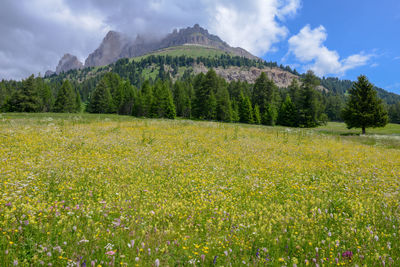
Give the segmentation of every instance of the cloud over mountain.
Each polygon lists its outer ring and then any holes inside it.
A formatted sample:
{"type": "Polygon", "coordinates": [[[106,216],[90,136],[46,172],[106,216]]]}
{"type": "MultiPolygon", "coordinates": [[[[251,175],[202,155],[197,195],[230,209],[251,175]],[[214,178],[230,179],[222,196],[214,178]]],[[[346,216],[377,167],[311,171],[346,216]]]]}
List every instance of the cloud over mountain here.
{"type": "Polygon", "coordinates": [[[158,37],[169,32],[174,28],[184,27],[198,23],[219,36],[233,46],[240,46],[259,56],[271,50],[275,44],[288,36],[288,29],[284,26],[283,21],[297,12],[301,6],[300,0],[251,0],[247,1],[209,0],[152,0],[148,1],[130,0],[111,1],[105,0],[24,0],[18,1],[4,0],[0,12],[0,29],[2,36],[0,43],[0,79],[23,78],[33,73],[43,72],[49,69],[54,69],[60,57],[66,53],[76,54],[81,61],[98,46],[107,31],[112,29],[124,32],[134,37],[138,34],[153,35],[149,37],[158,37]]]}

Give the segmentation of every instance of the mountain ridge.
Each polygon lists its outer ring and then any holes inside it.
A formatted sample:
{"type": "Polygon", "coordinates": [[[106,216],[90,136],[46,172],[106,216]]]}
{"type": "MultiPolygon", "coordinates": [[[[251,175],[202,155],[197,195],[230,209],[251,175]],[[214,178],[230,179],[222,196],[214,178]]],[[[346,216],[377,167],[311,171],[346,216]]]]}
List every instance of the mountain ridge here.
{"type": "MultiPolygon", "coordinates": [[[[116,31],[109,31],[103,39],[99,47],[89,54],[82,67],[74,58],[75,64],[61,64],[65,56],[61,59],[56,71],[57,74],[63,72],[84,67],[92,67],[103,66],[111,64],[122,58],[130,58],[139,57],[163,49],[176,46],[189,45],[203,46],[217,49],[236,56],[244,57],[250,59],[259,60],[259,58],[242,48],[238,47],[232,47],[216,35],[211,34],[205,29],[196,24],[193,27],[189,27],[178,30],[177,29],[163,37],[158,39],[150,39],[138,34],[134,40],[130,39],[127,35],[116,31]]],[[[75,56],[68,54],[69,60],[75,56]]]]}

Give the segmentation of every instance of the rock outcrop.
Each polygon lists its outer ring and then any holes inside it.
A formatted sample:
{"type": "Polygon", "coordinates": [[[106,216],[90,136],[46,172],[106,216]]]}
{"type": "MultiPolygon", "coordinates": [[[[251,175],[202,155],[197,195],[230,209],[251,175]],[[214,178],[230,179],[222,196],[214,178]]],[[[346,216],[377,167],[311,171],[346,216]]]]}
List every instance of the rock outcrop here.
{"type": "Polygon", "coordinates": [[[45,79],[47,77],[49,77],[55,74],[55,72],[50,70],[49,70],[45,72],[45,77],[44,75],[45,79]]]}
{"type": "MultiPolygon", "coordinates": [[[[299,80],[299,77],[291,73],[286,71],[279,68],[274,68],[266,67],[262,69],[253,67],[248,68],[244,67],[232,67],[234,66],[226,68],[218,67],[214,69],[218,75],[224,78],[227,82],[234,81],[245,81],[251,84],[255,83],[256,79],[260,76],[262,72],[265,72],[269,78],[273,80],[276,85],[281,88],[287,88],[291,83],[293,79],[299,80]]],[[[194,66],[194,74],[205,73],[209,70],[203,64],[199,64],[194,66]]]]}
{"type": "Polygon", "coordinates": [[[56,74],[58,74],[62,72],[66,72],[70,70],[78,69],[82,69],[84,67],[82,63],[80,62],[76,56],[71,55],[67,53],[60,60],[56,69],[56,74]]]}

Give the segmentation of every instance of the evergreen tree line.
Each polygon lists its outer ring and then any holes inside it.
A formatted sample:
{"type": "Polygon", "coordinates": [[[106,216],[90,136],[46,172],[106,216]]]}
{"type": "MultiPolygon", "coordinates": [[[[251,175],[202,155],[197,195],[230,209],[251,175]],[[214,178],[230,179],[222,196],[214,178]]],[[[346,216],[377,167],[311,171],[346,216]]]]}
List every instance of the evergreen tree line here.
{"type": "Polygon", "coordinates": [[[56,89],[57,93],[54,93],[51,86],[40,77],[35,78],[33,75],[21,82],[8,82],[2,81],[0,84],[0,110],[6,112],[57,112],[64,113],[81,112],[82,108],[81,98],[78,91],[73,88],[68,80],[65,80],[60,87],[56,89]]]}
{"type": "MultiPolygon", "coordinates": [[[[258,67],[278,67],[296,74],[298,74],[296,71],[284,66],[279,66],[274,62],[257,61],[239,57],[233,57],[229,55],[223,55],[212,57],[201,57],[195,58],[187,56],[152,55],[139,60],[120,59],[115,63],[105,67],[95,68],[86,68],[83,70],[74,70],[49,77],[50,87],[60,88],[65,79],[69,79],[72,85],[79,93],[83,102],[87,103],[91,94],[94,90],[99,82],[107,72],[113,72],[136,87],[141,88],[144,82],[148,80],[153,85],[157,79],[166,80],[176,77],[180,67],[185,67],[184,73],[180,72],[179,79],[186,82],[193,78],[193,71],[191,67],[195,63],[202,63],[209,67],[223,67],[236,66],[249,67],[253,66],[258,67]],[[154,77],[154,72],[159,73],[154,77]],[[148,75],[149,69],[152,74],[148,75]]],[[[322,86],[329,90],[323,93],[322,103],[325,108],[324,112],[330,121],[343,121],[341,111],[344,107],[346,102],[347,94],[355,82],[347,80],[340,80],[337,78],[323,78],[319,80],[322,86]]],[[[400,102],[400,96],[375,87],[379,97],[383,99],[388,106],[390,122],[398,123],[400,115],[399,110],[396,105],[400,102]]],[[[285,100],[285,94],[281,94],[281,101],[285,100]]],[[[304,79],[306,74],[299,76],[304,79]]],[[[238,96],[231,100],[238,100],[238,96]]],[[[1,100],[1,90],[0,92],[0,102],[1,100]]],[[[291,96],[292,102],[294,96],[291,96]]]]}
{"type": "MultiPolygon", "coordinates": [[[[187,75],[183,78],[174,82],[167,76],[155,82],[151,80],[144,80],[139,87],[135,87],[128,78],[123,79],[116,73],[109,72],[105,74],[78,84],[74,82],[55,80],[50,83],[46,82],[41,78],[32,76],[22,82],[8,81],[0,81],[0,110],[6,112],[79,112],[84,110],[93,113],[113,113],[143,117],[153,117],[174,118],[178,116],[184,118],[260,124],[269,125],[280,125],[296,127],[314,127],[324,123],[328,120],[335,121],[342,121],[342,111],[345,105],[346,97],[342,94],[317,90],[320,80],[311,71],[302,76],[300,82],[293,80],[292,84],[287,89],[280,89],[263,72],[254,85],[239,81],[226,82],[211,69],[207,74],[187,75]],[[94,88],[89,92],[83,89],[85,105],[81,100],[81,91],[84,86],[90,86],[94,88]]],[[[400,123],[400,102],[388,107],[390,122],[400,123]]]]}
{"type": "Polygon", "coordinates": [[[94,113],[114,113],[137,116],[137,117],[168,118],[172,119],[177,116],[185,118],[205,120],[214,120],[228,122],[239,122],[253,124],[276,125],[276,124],[295,127],[314,127],[326,122],[327,118],[324,112],[323,97],[315,88],[319,85],[318,80],[311,72],[306,75],[301,84],[295,80],[288,90],[282,91],[268,78],[266,74],[262,73],[253,86],[245,82],[234,82],[228,83],[222,78],[218,76],[214,70],[210,69],[206,74],[199,74],[184,80],[179,80],[174,83],[169,79],[163,81],[159,79],[153,84],[146,80],[140,89],[137,89],[117,74],[113,73],[106,74],[98,84],[90,97],[87,111],[94,113]]]}
{"type": "MultiPolygon", "coordinates": [[[[241,57],[224,54],[219,56],[209,57],[200,57],[194,58],[189,56],[151,55],[140,60],[130,60],[126,58],[121,59],[114,63],[108,66],[97,68],[90,67],[82,70],[73,70],[48,77],[51,84],[56,84],[60,85],[65,79],[69,79],[73,85],[79,91],[83,101],[88,101],[89,94],[93,91],[100,79],[104,76],[103,72],[114,72],[124,79],[128,79],[133,86],[140,87],[149,78],[142,74],[148,70],[158,70],[158,75],[154,79],[167,79],[171,76],[175,78],[181,67],[185,67],[186,69],[182,78],[185,79],[192,74],[190,68],[195,64],[203,64],[209,68],[237,66],[238,67],[278,67],[297,75],[300,75],[296,70],[292,70],[289,66],[278,66],[276,62],[268,62],[261,60],[253,60],[241,57]],[[169,71],[165,71],[165,66],[168,66],[169,71]]],[[[150,78],[152,84],[155,81],[150,78]]]]}

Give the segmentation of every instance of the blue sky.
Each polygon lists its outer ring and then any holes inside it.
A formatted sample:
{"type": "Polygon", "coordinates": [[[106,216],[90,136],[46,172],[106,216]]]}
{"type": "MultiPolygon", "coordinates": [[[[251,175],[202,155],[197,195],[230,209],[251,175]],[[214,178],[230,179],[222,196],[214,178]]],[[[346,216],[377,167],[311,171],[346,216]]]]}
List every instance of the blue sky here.
{"type": "MultiPolygon", "coordinates": [[[[313,30],[321,25],[326,29],[327,38],[323,45],[339,54],[342,59],[354,54],[363,53],[371,56],[365,65],[348,70],[342,75],[327,74],[324,76],[339,76],[343,79],[355,80],[359,74],[366,74],[372,83],[387,90],[400,94],[400,0],[383,0],[379,1],[373,0],[304,0],[295,16],[288,18],[283,22],[290,31],[289,37],[298,33],[307,24],[313,30]]],[[[303,67],[308,65],[304,62],[299,62],[293,54],[285,57],[289,48],[289,43],[285,40],[276,44],[277,52],[273,53],[269,52],[264,55],[265,59],[279,62],[296,67],[304,71],[303,67]]]]}
{"type": "Polygon", "coordinates": [[[113,0],[2,0],[0,15],[0,79],[23,79],[32,74],[43,73],[47,70],[55,70],[59,60],[66,52],[75,55],[83,62],[89,54],[97,48],[108,31],[113,30],[120,31],[134,38],[138,34],[149,34],[153,36],[162,36],[177,28],[184,28],[198,23],[220,37],[230,45],[241,47],[269,61],[273,61],[294,67],[302,73],[311,68],[319,76],[331,76],[354,80],[361,74],[367,75],[372,83],[389,91],[400,93],[400,0],[245,0],[113,0]]]}

